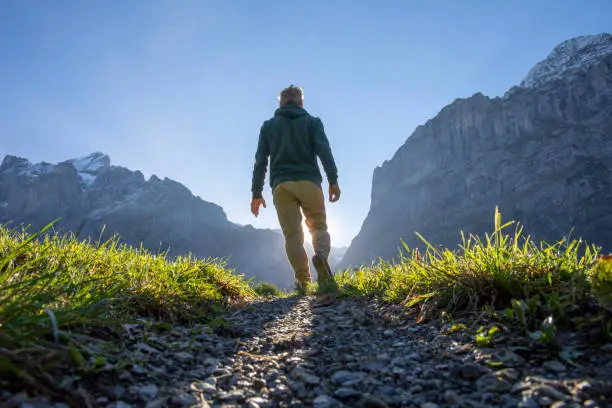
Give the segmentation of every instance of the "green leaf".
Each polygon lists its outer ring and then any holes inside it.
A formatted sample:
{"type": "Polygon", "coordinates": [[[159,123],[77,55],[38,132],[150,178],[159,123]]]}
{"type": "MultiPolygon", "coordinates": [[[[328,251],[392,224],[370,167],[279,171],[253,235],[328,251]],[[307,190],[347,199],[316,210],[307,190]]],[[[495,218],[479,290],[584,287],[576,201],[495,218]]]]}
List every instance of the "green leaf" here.
{"type": "Polygon", "coordinates": [[[69,351],[77,368],[82,368],[86,365],[86,361],[85,359],[81,353],[75,346],[71,344],[69,347],[69,351]]]}
{"type": "Polygon", "coordinates": [[[490,343],[490,339],[486,336],[479,334],[477,334],[476,337],[476,343],[478,347],[487,347],[490,343]]]}

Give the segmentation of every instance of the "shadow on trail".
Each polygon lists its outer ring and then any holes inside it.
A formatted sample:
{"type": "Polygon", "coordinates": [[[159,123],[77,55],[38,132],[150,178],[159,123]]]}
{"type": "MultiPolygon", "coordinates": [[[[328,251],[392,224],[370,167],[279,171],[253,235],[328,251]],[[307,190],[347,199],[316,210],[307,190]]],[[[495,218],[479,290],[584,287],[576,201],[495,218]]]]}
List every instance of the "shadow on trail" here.
{"type": "Polygon", "coordinates": [[[380,407],[392,406],[397,401],[386,397],[396,394],[397,388],[394,384],[394,375],[389,364],[391,356],[386,349],[394,343],[387,341],[400,321],[390,314],[380,313],[376,308],[376,303],[361,299],[338,299],[330,305],[318,306],[314,302],[312,308],[312,338],[309,346],[307,363],[321,379],[313,404],[325,406],[380,407]]]}
{"type": "MultiPolygon", "coordinates": [[[[314,295],[297,298],[266,300],[227,316],[231,337],[214,337],[216,354],[202,360],[201,353],[197,365],[201,368],[189,372],[191,385],[183,391],[196,396],[200,402],[216,406],[285,407],[476,407],[549,406],[559,401],[572,406],[604,406],[612,394],[612,389],[607,379],[612,371],[612,364],[602,364],[605,352],[592,349],[586,361],[593,361],[590,371],[581,371],[559,361],[550,363],[557,358],[527,350],[511,338],[508,342],[489,348],[477,348],[473,336],[466,331],[449,331],[446,323],[439,320],[417,323],[417,314],[397,305],[382,304],[374,299],[338,299],[329,306],[317,306],[314,295]]],[[[474,322],[465,320],[467,326],[474,322]]]]}
{"type": "Polygon", "coordinates": [[[231,337],[242,338],[256,337],[264,333],[269,326],[280,320],[293,309],[298,299],[297,297],[290,297],[286,298],[263,298],[235,308],[229,313],[222,316],[223,320],[227,322],[228,326],[225,332],[222,327],[218,332],[231,337]]]}
{"type": "Polygon", "coordinates": [[[212,324],[196,325],[192,327],[181,327],[169,344],[162,358],[158,357],[155,363],[160,369],[152,382],[159,385],[159,395],[154,400],[138,399],[138,392],[129,402],[135,406],[148,408],[167,407],[199,407],[219,406],[223,404],[236,404],[243,407],[247,399],[255,397],[261,394],[267,396],[269,392],[266,387],[281,374],[280,364],[275,361],[276,356],[285,345],[290,343],[290,329],[283,330],[283,323],[294,310],[297,299],[293,298],[256,300],[221,316],[212,324]]]}

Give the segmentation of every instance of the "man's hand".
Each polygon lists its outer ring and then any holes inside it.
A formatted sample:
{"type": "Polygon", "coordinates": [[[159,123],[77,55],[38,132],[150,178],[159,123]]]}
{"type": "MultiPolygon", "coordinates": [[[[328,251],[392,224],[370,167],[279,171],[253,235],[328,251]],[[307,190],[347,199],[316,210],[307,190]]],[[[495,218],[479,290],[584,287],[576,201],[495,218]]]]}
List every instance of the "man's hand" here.
{"type": "Polygon", "coordinates": [[[256,218],[259,214],[259,210],[261,205],[265,208],[266,208],[266,204],[265,199],[261,198],[253,198],[251,204],[251,211],[255,216],[256,218]]]}
{"type": "Polygon", "coordinates": [[[341,193],[340,189],[338,184],[334,184],[329,186],[329,201],[331,202],[335,202],[339,200],[341,193]]]}

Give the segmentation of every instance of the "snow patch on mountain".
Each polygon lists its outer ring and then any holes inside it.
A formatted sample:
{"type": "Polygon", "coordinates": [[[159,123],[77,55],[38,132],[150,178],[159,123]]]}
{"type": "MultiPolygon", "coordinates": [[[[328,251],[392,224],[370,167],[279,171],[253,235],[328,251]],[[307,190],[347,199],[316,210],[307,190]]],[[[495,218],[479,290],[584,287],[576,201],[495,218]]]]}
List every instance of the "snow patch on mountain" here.
{"type": "MultiPolygon", "coordinates": [[[[85,186],[89,187],[95,182],[100,171],[106,168],[110,168],[110,157],[100,152],[96,152],[86,156],[65,161],[59,164],[68,164],[74,167],[81,181],[85,186]]],[[[26,159],[13,156],[6,156],[1,165],[3,171],[9,171],[13,172],[19,176],[32,179],[49,174],[56,170],[58,164],[52,164],[44,162],[34,164],[26,159]]]]}
{"type": "Polygon", "coordinates": [[[545,60],[541,61],[534,66],[520,84],[521,87],[528,88],[537,87],[549,81],[554,80],[564,75],[567,71],[584,69],[597,62],[601,57],[612,53],[612,34],[606,33],[602,34],[576,37],[563,42],[554,48],[545,60]]]}
{"type": "Polygon", "coordinates": [[[92,154],[79,158],[69,160],[66,162],[72,164],[79,173],[87,173],[92,174],[96,173],[99,169],[109,167],[110,165],[110,157],[102,153],[98,152],[91,153],[92,154]]]}
{"type": "Polygon", "coordinates": [[[66,161],[66,162],[72,165],[76,170],[81,181],[87,186],[91,186],[96,180],[98,172],[102,169],[109,168],[110,166],[110,157],[100,152],[95,152],[86,156],[66,161]]]}
{"type": "Polygon", "coordinates": [[[18,175],[31,178],[35,178],[43,175],[51,173],[55,167],[54,165],[48,163],[44,163],[30,164],[29,162],[27,166],[20,166],[18,175]]]}
{"type": "Polygon", "coordinates": [[[97,178],[96,175],[91,174],[82,172],[79,172],[78,175],[80,179],[85,185],[90,186],[94,183],[97,178]]]}

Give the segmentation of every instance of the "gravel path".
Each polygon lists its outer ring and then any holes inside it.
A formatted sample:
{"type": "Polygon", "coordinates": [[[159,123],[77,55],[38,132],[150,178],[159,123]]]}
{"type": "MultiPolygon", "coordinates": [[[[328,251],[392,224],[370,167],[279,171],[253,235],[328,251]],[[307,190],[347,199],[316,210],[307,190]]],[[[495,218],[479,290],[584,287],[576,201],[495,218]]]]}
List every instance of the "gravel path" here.
{"type": "Polygon", "coordinates": [[[544,348],[534,348],[527,338],[500,334],[494,348],[477,348],[472,337],[461,329],[450,333],[450,325],[439,320],[418,324],[414,315],[397,306],[382,305],[373,300],[340,300],[328,307],[315,307],[314,298],[308,297],[259,301],[226,317],[214,331],[205,326],[186,327],[155,324],[144,321],[140,324],[124,326],[130,340],[93,379],[71,374],[58,379],[72,400],[51,399],[29,396],[26,391],[0,391],[0,403],[4,406],[29,408],[83,406],[118,408],[135,407],[157,408],[162,407],[415,407],[425,408],[448,407],[609,407],[612,397],[612,347],[581,347],[585,340],[576,336],[563,336],[564,356],[573,360],[557,359],[544,348]]]}

